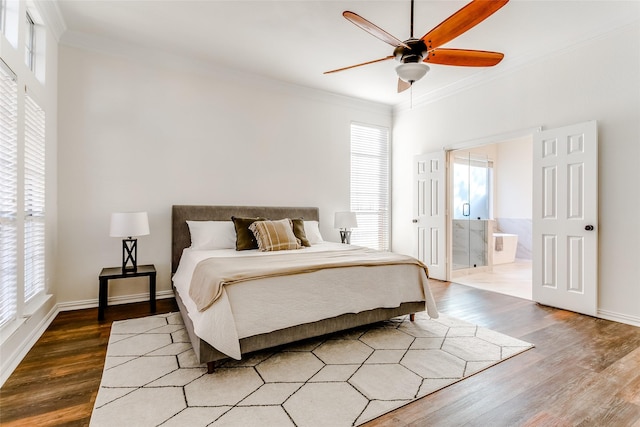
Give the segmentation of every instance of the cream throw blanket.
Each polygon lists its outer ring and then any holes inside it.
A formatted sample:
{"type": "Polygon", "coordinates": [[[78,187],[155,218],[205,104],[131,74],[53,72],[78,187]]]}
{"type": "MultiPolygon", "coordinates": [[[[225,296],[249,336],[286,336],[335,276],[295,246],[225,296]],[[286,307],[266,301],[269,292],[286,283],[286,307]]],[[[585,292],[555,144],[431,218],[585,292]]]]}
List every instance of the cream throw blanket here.
{"type": "Polygon", "coordinates": [[[353,249],[346,250],[319,252],[303,252],[275,254],[267,256],[255,256],[220,258],[209,258],[198,263],[192,277],[189,292],[199,311],[203,311],[210,307],[222,294],[223,286],[250,280],[312,272],[329,268],[337,268],[361,266],[374,266],[408,264],[412,264],[424,269],[428,277],[428,268],[416,258],[389,252],[384,252],[355,246],[353,249]]]}

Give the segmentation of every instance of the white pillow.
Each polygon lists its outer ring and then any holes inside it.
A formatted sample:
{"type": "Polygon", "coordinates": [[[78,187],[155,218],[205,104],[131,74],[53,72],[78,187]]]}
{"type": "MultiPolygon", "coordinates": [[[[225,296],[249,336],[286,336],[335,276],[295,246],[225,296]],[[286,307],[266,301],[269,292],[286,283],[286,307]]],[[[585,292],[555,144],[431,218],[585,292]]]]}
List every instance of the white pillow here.
{"type": "Polygon", "coordinates": [[[187,221],[191,236],[191,248],[198,250],[207,250],[220,249],[235,248],[236,242],[236,234],[234,225],[232,221],[191,221],[187,221]]]}
{"type": "Polygon", "coordinates": [[[318,221],[308,221],[304,220],[304,227],[306,236],[310,244],[316,244],[324,241],[322,237],[319,229],[319,225],[318,221]]]}

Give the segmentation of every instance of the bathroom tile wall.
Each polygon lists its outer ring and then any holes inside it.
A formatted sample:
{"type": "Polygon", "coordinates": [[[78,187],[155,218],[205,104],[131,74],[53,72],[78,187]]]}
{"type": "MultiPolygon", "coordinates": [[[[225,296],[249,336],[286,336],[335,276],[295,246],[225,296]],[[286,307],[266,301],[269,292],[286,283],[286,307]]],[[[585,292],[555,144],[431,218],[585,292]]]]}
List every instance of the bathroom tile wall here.
{"type": "Polygon", "coordinates": [[[487,254],[487,239],[488,229],[487,220],[453,220],[453,228],[452,232],[453,246],[453,269],[484,266],[488,265],[487,254]]]}

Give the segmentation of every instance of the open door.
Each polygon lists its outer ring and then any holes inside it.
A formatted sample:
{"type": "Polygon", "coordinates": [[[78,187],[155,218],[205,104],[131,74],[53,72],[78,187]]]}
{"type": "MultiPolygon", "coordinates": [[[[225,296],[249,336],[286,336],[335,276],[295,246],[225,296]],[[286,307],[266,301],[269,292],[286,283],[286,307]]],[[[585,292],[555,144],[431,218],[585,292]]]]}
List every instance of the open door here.
{"type": "Polygon", "coordinates": [[[426,264],[429,269],[429,276],[434,279],[447,280],[446,257],[446,215],[445,194],[446,170],[445,151],[415,156],[414,161],[415,192],[414,203],[414,216],[413,221],[417,238],[417,258],[426,264]]]}
{"type": "Polygon", "coordinates": [[[598,167],[597,123],[593,121],[534,133],[533,149],[533,300],[543,304],[594,316],[597,312],[598,276],[598,167]]]}

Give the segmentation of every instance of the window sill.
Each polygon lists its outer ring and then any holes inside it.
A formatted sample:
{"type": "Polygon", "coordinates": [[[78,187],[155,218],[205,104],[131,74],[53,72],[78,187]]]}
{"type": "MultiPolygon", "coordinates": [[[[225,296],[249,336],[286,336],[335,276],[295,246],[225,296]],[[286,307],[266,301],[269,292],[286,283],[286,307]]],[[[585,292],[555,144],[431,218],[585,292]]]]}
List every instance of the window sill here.
{"type": "Polygon", "coordinates": [[[36,295],[30,300],[26,304],[24,310],[23,317],[29,318],[34,314],[54,296],[47,294],[43,291],[36,295]]]}
{"type": "Polygon", "coordinates": [[[11,337],[15,333],[17,332],[24,323],[47,303],[48,303],[53,296],[42,292],[31,299],[25,306],[23,315],[19,318],[9,322],[0,328],[0,344],[3,343],[11,337]]]}

